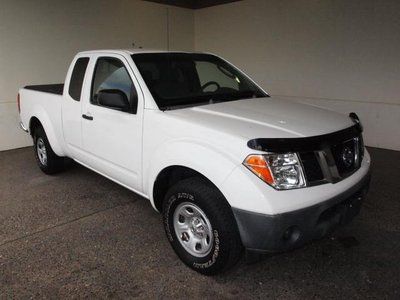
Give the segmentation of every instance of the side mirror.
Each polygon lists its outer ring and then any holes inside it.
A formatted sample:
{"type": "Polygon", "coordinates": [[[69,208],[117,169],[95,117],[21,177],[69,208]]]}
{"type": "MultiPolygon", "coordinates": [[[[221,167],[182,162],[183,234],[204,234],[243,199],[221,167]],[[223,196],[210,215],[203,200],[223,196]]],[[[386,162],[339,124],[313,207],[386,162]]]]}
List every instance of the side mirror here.
{"type": "Polygon", "coordinates": [[[129,104],[128,98],[124,92],[120,90],[116,89],[105,89],[100,91],[97,95],[97,100],[100,105],[114,109],[116,109],[122,111],[127,112],[131,111],[130,102],[129,104]]]}

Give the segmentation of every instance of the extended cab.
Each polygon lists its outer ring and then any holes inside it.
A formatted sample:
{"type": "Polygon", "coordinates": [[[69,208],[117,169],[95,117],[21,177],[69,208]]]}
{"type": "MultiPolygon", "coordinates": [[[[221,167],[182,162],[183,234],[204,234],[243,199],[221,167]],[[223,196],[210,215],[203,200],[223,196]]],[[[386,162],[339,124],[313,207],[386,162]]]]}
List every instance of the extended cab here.
{"type": "Polygon", "coordinates": [[[70,158],[148,199],[156,210],[162,213],[166,235],[176,253],[186,265],[204,274],[214,274],[226,269],[236,263],[244,249],[251,254],[283,251],[301,246],[306,242],[324,236],[338,225],[348,222],[358,213],[368,188],[370,157],[363,144],[362,127],[356,114],[344,115],[316,107],[271,97],[244,73],[220,57],[211,54],[152,51],[104,50],[81,52],[73,59],[64,84],[27,86],[19,91],[18,98],[22,128],[32,135],[38,165],[48,175],[64,169],[64,159],[70,158]]]}

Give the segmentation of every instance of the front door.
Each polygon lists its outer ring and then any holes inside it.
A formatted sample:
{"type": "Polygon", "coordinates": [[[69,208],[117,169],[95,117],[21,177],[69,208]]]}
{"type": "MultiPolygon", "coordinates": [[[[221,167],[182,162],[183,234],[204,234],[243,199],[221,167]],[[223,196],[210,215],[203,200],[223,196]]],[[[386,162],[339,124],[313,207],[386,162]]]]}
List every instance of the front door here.
{"type": "Polygon", "coordinates": [[[85,159],[84,163],[114,180],[138,192],[142,191],[141,178],[142,140],[143,97],[135,78],[129,65],[124,57],[117,55],[111,55],[106,57],[98,56],[92,66],[92,80],[90,89],[87,93],[85,104],[82,110],[82,140],[85,159]],[[122,95],[124,99],[129,101],[129,109],[121,109],[118,100],[122,98],[109,97],[105,100],[100,95],[107,93],[122,95]]]}

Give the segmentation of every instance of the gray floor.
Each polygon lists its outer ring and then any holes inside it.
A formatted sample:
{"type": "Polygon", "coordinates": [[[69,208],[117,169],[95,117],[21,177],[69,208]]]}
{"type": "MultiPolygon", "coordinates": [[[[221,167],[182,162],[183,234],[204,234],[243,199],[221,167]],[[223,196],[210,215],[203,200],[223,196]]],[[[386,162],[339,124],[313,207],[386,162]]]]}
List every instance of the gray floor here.
{"type": "Polygon", "coordinates": [[[129,296],[179,298],[187,297],[266,298],[333,298],[354,297],[399,298],[400,288],[400,152],[375,149],[370,149],[373,160],[373,178],[369,197],[359,217],[350,225],[337,231],[334,235],[292,252],[268,257],[255,265],[247,265],[242,261],[233,271],[218,277],[203,277],[185,267],[174,254],[165,238],[160,217],[146,200],[102,177],[76,164],[65,172],[56,176],[46,176],[36,167],[31,148],[0,152],[0,297],[125,297],[129,296]]]}

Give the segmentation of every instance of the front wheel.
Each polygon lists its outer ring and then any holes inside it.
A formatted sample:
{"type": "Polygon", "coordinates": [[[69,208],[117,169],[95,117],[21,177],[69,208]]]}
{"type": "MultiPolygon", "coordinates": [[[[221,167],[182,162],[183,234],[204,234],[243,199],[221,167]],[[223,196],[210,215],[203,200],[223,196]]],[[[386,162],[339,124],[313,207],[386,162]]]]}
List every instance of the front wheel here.
{"type": "Polygon", "coordinates": [[[242,251],[242,246],[236,223],[231,208],[223,196],[217,189],[204,179],[198,178],[189,178],[179,182],[168,191],[164,201],[163,210],[163,218],[165,230],[168,238],[174,250],[179,257],[186,265],[200,273],[207,275],[211,275],[219,273],[232,267],[240,258],[242,251]]]}

